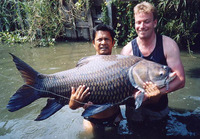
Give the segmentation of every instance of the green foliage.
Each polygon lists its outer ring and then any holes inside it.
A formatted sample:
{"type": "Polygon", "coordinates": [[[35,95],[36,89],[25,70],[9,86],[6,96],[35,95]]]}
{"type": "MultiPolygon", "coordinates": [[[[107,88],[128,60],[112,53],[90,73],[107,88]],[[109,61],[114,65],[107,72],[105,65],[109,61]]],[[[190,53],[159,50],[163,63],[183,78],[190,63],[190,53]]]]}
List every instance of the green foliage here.
{"type": "Polygon", "coordinates": [[[1,0],[0,3],[0,17],[1,15],[0,22],[0,31],[6,31],[10,32],[11,31],[15,31],[20,29],[20,30],[24,31],[28,25],[27,21],[26,20],[26,16],[25,5],[23,1],[13,0],[1,0]]]}
{"type": "MultiPolygon", "coordinates": [[[[200,40],[196,37],[200,32],[200,31],[196,31],[195,28],[197,28],[198,19],[200,16],[200,1],[198,0],[173,0],[175,1],[169,0],[146,0],[149,2],[153,3],[157,9],[159,14],[158,21],[157,32],[169,36],[175,40],[178,44],[183,49],[187,48],[190,53],[191,51],[191,47],[195,45],[195,40],[200,40]]],[[[117,35],[116,36],[117,43],[124,45],[131,40],[136,37],[134,26],[133,12],[133,8],[138,2],[133,1],[123,2],[119,0],[114,0],[113,2],[116,15],[114,15],[114,24],[115,22],[114,27],[117,35]]],[[[139,0],[139,2],[143,1],[144,0],[139,0]]]]}
{"type": "Polygon", "coordinates": [[[35,1],[27,0],[26,1],[20,0],[4,0],[0,2],[1,6],[0,5],[1,13],[0,27],[1,35],[1,42],[8,43],[23,43],[27,41],[35,41],[37,46],[48,46],[52,45],[53,40],[55,40],[54,38],[58,37],[61,31],[63,26],[62,19],[59,13],[59,5],[58,1],[54,0],[33,0],[35,1]]]}
{"type": "Polygon", "coordinates": [[[1,15],[0,22],[0,42],[9,43],[7,44],[19,43],[23,43],[27,41],[28,40],[26,36],[26,29],[27,29],[29,25],[26,19],[27,14],[25,10],[25,5],[23,1],[11,0],[1,0],[0,3],[0,17],[1,15]]]}
{"type": "Polygon", "coordinates": [[[133,2],[129,1],[125,3],[125,2],[118,0],[113,1],[113,7],[115,12],[114,19],[113,25],[115,29],[116,36],[115,38],[116,44],[120,44],[124,45],[135,37],[136,37],[136,33],[134,27],[133,9],[133,8],[135,4],[133,2]]]}
{"type": "Polygon", "coordinates": [[[0,33],[1,31],[0,40],[1,42],[10,43],[16,43],[14,42],[22,43],[26,41],[30,42],[34,41],[36,46],[50,46],[54,45],[56,39],[63,36],[65,33],[65,25],[69,25],[73,27],[75,19],[84,19],[84,15],[82,13],[89,7],[88,0],[79,0],[75,3],[71,0],[0,0],[0,16],[1,14],[0,23],[0,33]]]}
{"type": "Polygon", "coordinates": [[[59,3],[55,0],[33,0],[35,1],[31,2],[28,3],[29,7],[29,15],[28,20],[30,24],[30,26],[28,30],[28,35],[31,41],[35,41],[39,39],[40,40],[38,44],[35,45],[39,46],[48,46],[53,43],[49,43],[52,42],[57,38],[63,30],[63,26],[64,21],[62,20],[62,16],[60,12],[59,11],[59,3]]]}
{"type": "MultiPolygon", "coordinates": [[[[73,28],[76,20],[86,20],[85,16],[87,11],[90,7],[94,1],[90,0],[77,0],[74,4],[74,0],[1,0],[0,3],[0,42],[11,43],[21,43],[29,41],[33,41],[36,42],[36,46],[49,46],[53,45],[56,39],[62,37],[65,33],[65,27],[73,28]]],[[[169,36],[175,40],[181,48],[186,48],[190,53],[192,47],[194,47],[196,42],[200,43],[198,38],[196,37],[200,36],[200,23],[198,22],[200,17],[200,1],[198,0],[146,0],[152,3],[157,7],[159,15],[158,22],[157,32],[169,36]]],[[[126,45],[130,41],[137,36],[134,27],[133,7],[139,2],[144,0],[132,1],[128,1],[112,0],[113,16],[113,27],[115,28],[116,36],[116,44],[126,45]]],[[[109,23],[107,3],[103,3],[102,8],[102,21],[107,24],[109,23]]]]}
{"type": "Polygon", "coordinates": [[[27,42],[27,37],[26,36],[24,37],[21,36],[20,33],[12,32],[0,32],[0,42],[3,42],[9,44],[19,43],[23,43],[27,42]]]}
{"type": "Polygon", "coordinates": [[[198,32],[195,31],[195,27],[197,26],[198,20],[198,16],[200,15],[200,11],[199,7],[200,3],[198,0],[190,0],[192,1],[182,0],[175,1],[167,0],[160,0],[159,4],[157,6],[159,10],[160,15],[160,18],[158,22],[158,32],[169,35],[171,37],[178,43],[180,47],[188,49],[189,53],[193,52],[190,50],[193,45],[194,47],[196,36],[197,38],[198,32]]]}
{"type": "Polygon", "coordinates": [[[104,4],[103,2],[101,6],[102,8],[101,7],[102,13],[102,17],[100,19],[104,24],[108,24],[109,26],[109,20],[108,11],[107,4],[105,1],[104,4]]]}

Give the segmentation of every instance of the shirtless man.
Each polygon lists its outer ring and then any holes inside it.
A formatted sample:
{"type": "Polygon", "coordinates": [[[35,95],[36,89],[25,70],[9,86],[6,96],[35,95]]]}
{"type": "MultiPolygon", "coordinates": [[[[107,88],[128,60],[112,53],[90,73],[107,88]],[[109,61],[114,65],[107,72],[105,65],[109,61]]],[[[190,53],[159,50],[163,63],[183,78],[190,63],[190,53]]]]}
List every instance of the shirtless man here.
{"type": "MultiPolygon", "coordinates": [[[[93,31],[93,45],[96,51],[96,55],[111,55],[112,49],[115,43],[114,38],[115,34],[113,28],[107,25],[101,24],[100,24],[96,26],[93,31]]],[[[86,117],[83,122],[84,127],[87,132],[92,133],[95,127],[97,127],[116,126],[122,119],[121,111],[120,110],[119,106],[115,106],[105,111],[90,117],[86,119],[86,117]]],[[[89,92],[89,88],[86,88],[85,85],[81,85],[77,88],[76,92],[74,87],[72,87],[72,94],[70,99],[69,106],[72,109],[76,109],[84,106],[73,100],[76,100],[82,102],[83,102],[86,97],[90,94],[89,92]]],[[[92,103],[93,102],[89,102],[88,105],[92,103]]],[[[83,107],[86,107],[88,106],[86,105],[83,107]]]]}

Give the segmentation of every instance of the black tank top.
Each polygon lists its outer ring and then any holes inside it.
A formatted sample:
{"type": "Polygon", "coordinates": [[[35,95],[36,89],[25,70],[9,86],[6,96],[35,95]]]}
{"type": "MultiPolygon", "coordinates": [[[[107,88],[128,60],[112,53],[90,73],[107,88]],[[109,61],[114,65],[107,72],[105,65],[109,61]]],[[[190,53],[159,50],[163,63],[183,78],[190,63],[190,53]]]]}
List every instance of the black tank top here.
{"type": "MultiPolygon", "coordinates": [[[[163,47],[163,43],[162,36],[158,34],[156,36],[156,45],[152,53],[148,56],[147,57],[143,56],[143,55],[139,49],[136,39],[132,40],[132,45],[133,55],[138,56],[143,58],[160,64],[167,65],[166,59],[164,55],[163,47]]],[[[164,109],[168,106],[168,99],[167,95],[163,95],[158,102],[159,103],[149,104],[145,106],[144,107],[154,111],[160,111],[164,109]]]]}

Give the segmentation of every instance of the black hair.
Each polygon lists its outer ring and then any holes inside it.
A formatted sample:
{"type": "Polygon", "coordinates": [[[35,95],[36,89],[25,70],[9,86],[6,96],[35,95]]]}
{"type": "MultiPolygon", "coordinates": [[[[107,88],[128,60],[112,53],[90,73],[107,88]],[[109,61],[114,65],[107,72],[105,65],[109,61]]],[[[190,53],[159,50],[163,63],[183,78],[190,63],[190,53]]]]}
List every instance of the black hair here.
{"type": "Polygon", "coordinates": [[[93,38],[92,38],[94,42],[95,36],[97,31],[108,31],[110,34],[112,38],[112,41],[114,41],[115,34],[114,30],[111,26],[101,23],[102,24],[98,24],[98,25],[94,27],[93,32],[93,38]]]}

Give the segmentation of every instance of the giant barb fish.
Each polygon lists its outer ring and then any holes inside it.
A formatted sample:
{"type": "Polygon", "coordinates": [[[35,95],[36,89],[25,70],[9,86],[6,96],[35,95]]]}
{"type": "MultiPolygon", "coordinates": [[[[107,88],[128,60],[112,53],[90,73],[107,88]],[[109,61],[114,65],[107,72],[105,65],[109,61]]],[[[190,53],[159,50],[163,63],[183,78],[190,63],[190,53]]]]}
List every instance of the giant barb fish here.
{"type": "Polygon", "coordinates": [[[69,104],[69,99],[71,95],[71,88],[72,86],[76,88],[80,85],[84,85],[90,88],[90,94],[83,103],[87,103],[89,101],[95,103],[83,112],[82,116],[88,117],[101,112],[113,106],[117,105],[124,104],[128,98],[133,98],[133,92],[137,89],[143,92],[135,98],[135,104],[137,109],[142,103],[144,94],[143,83],[147,81],[151,81],[156,84],[160,88],[168,86],[169,82],[175,78],[172,74],[171,69],[167,66],[158,64],[154,62],[148,61],[142,58],[134,56],[112,55],[96,55],[83,58],[79,61],[76,67],[68,70],[47,75],[39,73],[23,61],[17,57],[15,55],[11,54],[15,63],[16,67],[19,71],[21,75],[24,80],[25,84],[18,89],[15,94],[11,97],[9,103],[8,101],[7,109],[12,112],[16,111],[30,104],[34,101],[40,98],[48,98],[46,106],[42,109],[40,115],[34,120],[38,121],[43,120],[49,117],[55,113],[59,110],[65,105],[69,104]]]}

